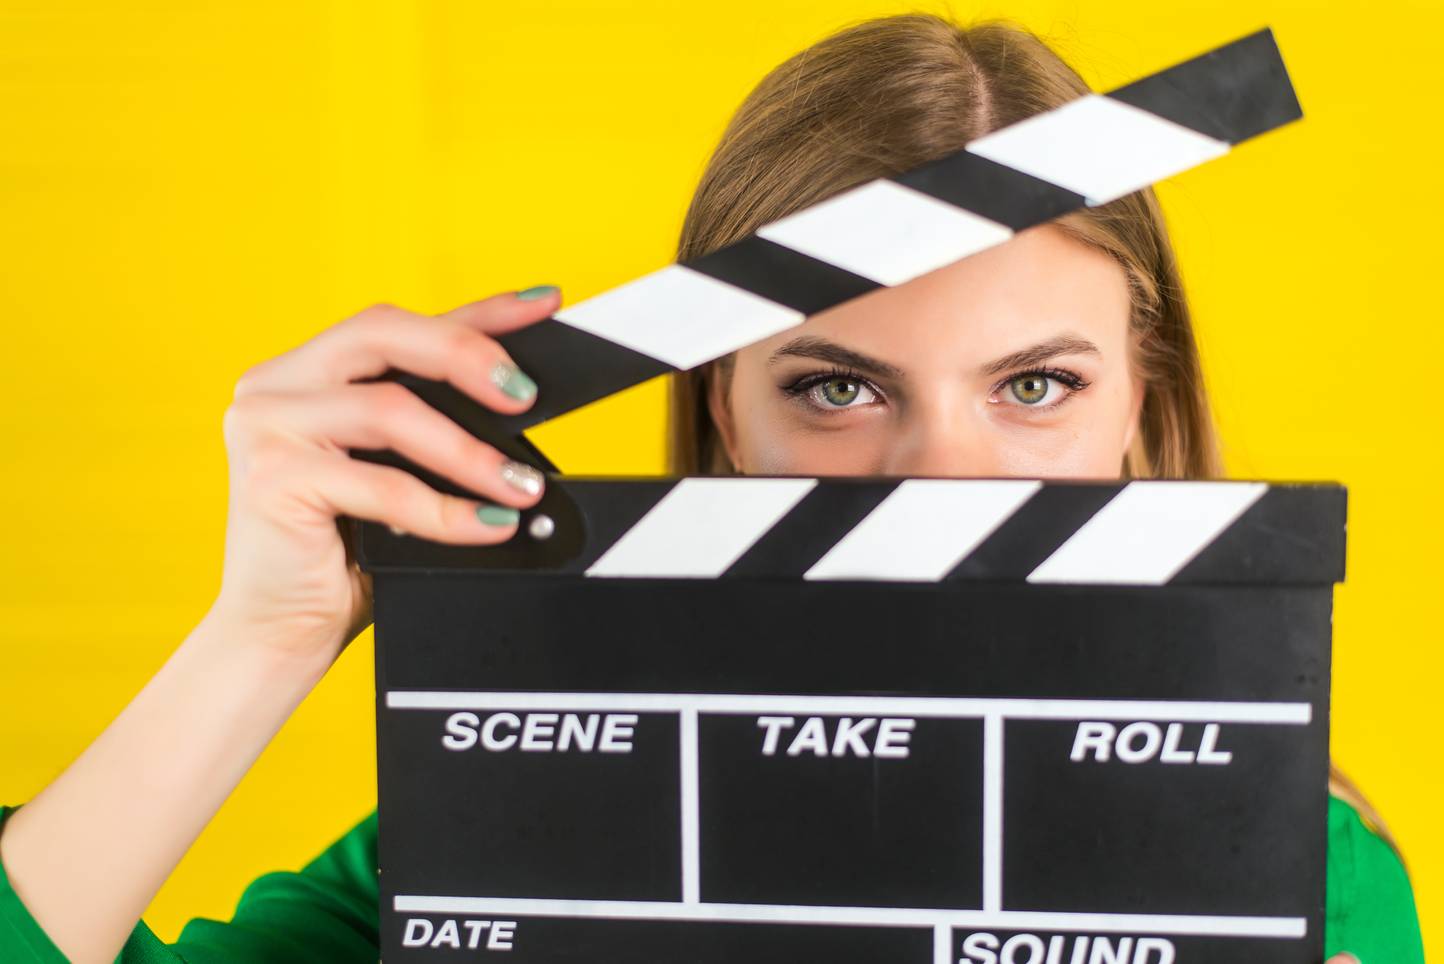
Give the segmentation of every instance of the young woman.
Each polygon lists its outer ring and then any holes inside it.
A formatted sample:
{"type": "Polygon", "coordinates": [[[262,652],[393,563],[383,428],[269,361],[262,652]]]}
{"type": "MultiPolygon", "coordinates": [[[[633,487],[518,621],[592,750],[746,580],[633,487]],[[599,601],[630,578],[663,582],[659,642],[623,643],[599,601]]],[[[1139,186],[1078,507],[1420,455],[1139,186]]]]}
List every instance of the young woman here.
{"type": "MultiPolygon", "coordinates": [[[[223,421],[232,480],[222,585],[212,608],[143,690],[76,761],[22,809],[0,808],[0,959],[10,961],[261,961],[376,960],[378,917],[374,812],[298,873],[268,873],[248,887],[231,922],[192,920],[174,945],[163,944],[138,918],[169,873],[283,722],[370,618],[369,578],[354,566],[335,517],[360,516],[443,543],[496,543],[513,536],[518,509],[538,500],[544,480],[533,468],[508,461],[393,383],[352,383],[393,366],[450,382],[500,413],[527,409],[537,390],[491,337],[548,316],[561,307],[557,289],[547,286],[496,295],[433,318],[378,304],[244,373],[223,421]],[[476,491],[479,502],[438,493],[404,472],[348,458],[347,447],[392,448],[476,491]]],[[[1144,190],[1024,232],[1009,242],[895,288],[885,288],[812,317],[805,324],[674,379],[673,463],[679,472],[1065,477],[1218,477],[1220,465],[1187,307],[1155,194],[1144,190]]],[[[773,70],[744,102],[726,131],[689,208],[676,257],[687,262],[853,185],[951,153],[980,135],[1087,93],[1084,82],[1035,36],[1002,23],[963,28],[931,15],[905,15],[861,23],[808,48],[773,70]]],[[[1402,864],[1373,811],[1337,773],[1330,780],[1326,944],[1333,961],[1423,962],[1413,898],[1402,864]]]]}

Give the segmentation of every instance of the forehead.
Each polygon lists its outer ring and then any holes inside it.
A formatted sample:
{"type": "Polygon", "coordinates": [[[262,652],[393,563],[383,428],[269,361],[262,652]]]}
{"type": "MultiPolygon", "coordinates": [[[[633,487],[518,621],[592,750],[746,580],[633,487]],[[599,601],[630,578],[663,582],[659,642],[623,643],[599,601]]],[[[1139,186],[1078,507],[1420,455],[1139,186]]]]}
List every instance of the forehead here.
{"type": "Polygon", "coordinates": [[[1097,343],[1106,360],[1126,342],[1130,295],[1124,270],[1109,254],[1069,236],[1058,226],[1047,223],[1019,233],[1008,241],[895,287],[885,287],[814,315],[803,324],[743,350],[762,357],[801,334],[824,337],[910,370],[990,358],[1068,331],[1097,343]]]}

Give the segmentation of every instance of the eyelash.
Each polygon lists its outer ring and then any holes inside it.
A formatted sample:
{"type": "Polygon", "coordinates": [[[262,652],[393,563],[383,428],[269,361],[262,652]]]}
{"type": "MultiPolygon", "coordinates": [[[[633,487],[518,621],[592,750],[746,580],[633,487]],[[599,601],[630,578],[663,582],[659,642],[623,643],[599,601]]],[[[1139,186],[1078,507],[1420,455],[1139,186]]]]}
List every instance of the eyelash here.
{"type": "Polygon", "coordinates": [[[994,385],[989,392],[990,396],[1004,389],[1013,381],[1032,376],[1040,376],[1054,379],[1061,383],[1068,391],[1058,400],[1043,406],[1031,406],[1021,403],[1017,407],[1033,411],[1051,411],[1065,403],[1080,391],[1088,387],[1090,383],[1075,372],[1070,370],[1048,367],[1038,367],[1017,372],[1009,375],[994,385]]]}
{"type": "MultiPolygon", "coordinates": [[[[989,392],[990,396],[1005,388],[1014,381],[1031,376],[1040,376],[1057,380],[1069,390],[1062,398],[1040,408],[1020,403],[1017,407],[1039,411],[1054,410],[1091,384],[1075,372],[1065,369],[1049,367],[1036,367],[1012,373],[993,385],[989,392]]],[[[855,381],[867,387],[878,396],[885,397],[881,389],[855,370],[835,367],[829,370],[807,374],[781,388],[789,397],[802,401],[806,393],[816,386],[835,379],[855,381]]],[[[837,408],[837,412],[846,411],[846,408],[837,408]]],[[[813,410],[824,411],[814,406],[810,406],[813,410]]]]}
{"type": "MultiPolygon", "coordinates": [[[[784,393],[809,407],[813,411],[825,412],[825,410],[806,402],[804,397],[808,391],[819,385],[835,379],[855,381],[865,386],[880,397],[885,396],[883,392],[869,380],[854,370],[835,367],[829,370],[807,374],[782,387],[784,393]]],[[[837,412],[844,412],[847,408],[837,408],[837,412]]]]}

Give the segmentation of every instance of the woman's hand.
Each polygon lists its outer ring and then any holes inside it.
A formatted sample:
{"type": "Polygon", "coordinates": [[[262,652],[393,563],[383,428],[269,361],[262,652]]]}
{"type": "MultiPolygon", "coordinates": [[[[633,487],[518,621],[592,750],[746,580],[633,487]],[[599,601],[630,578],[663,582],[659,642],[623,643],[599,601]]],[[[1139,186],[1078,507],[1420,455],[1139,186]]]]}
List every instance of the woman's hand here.
{"type": "Polygon", "coordinates": [[[1,842],[8,881],[36,921],[70,961],[112,962],[163,882],[254,761],[346,644],[370,621],[370,580],[350,564],[336,516],[341,514],[383,522],[436,541],[493,544],[514,534],[516,510],[540,498],[542,477],[529,467],[512,464],[395,382],[351,383],[393,367],[449,382],[494,410],[512,414],[529,408],[535,388],[490,336],[545,318],[558,306],[553,290],[529,301],[509,292],[431,318],[384,304],[368,308],[292,350],[247,370],[223,419],[231,482],[222,586],[209,612],[105,731],[51,783],[7,820],[1,842]],[[400,469],[350,458],[347,448],[389,448],[512,511],[511,521],[489,523],[475,514],[479,502],[440,493],[400,469]]]}
{"type": "Polygon", "coordinates": [[[395,382],[353,383],[393,367],[450,383],[494,411],[511,414],[530,408],[535,387],[491,336],[543,319],[556,309],[560,297],[555,290],[526,301],[509,291],[434,317],[379,303],[325,330],[294,349],[251,367],[239,380],[222,424],[229,463],[230,490],[222,585],[209,617],[307,666],[318,660],[328,665],[371,620],[371,577],[352,565],[337,517],[344,515],[376,521],[436,542],[479,544],[503,542],[514,533],[517,511],[539,500],[544,477],[532,467],[510,461],[395,382]],[[482,502],[441,493],[403,470],[350,458],[347,448],[391,449],[485,497],[482,502]]]}
{"type": "Polygon", "coordinates": [[[1343,952],[1329,958],[1324,964],[1361,964],[1358,958],[1352,954],[1347,952],[1343,952]]]}

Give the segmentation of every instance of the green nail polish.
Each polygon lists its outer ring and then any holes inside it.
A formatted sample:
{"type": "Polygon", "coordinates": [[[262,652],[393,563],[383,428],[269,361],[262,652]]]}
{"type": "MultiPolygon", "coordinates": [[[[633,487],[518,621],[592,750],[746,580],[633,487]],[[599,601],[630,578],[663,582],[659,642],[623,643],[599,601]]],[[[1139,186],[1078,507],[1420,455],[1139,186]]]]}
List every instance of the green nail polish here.
{"type": "Polygon", "coordinates": [[[485,503],[478,506],[476,513],[477,517],[482,523],[492,526],[506,526],[514,524],[518,521],[520,513],[518,509],[505,506],[485,503]]]}
{"type": "Polygon", "coordinates": [[[537,393],[537,385],[532,379],[513,365],[505,361],[496,363],[491,374],[491,380],[496,385],[507,395],[520,400],[527,400],[537,393]]]}
{"type": "Polygon", "coordinates": [[[558,291],[557,285],[539,285],[517,292],[516,297],[520,300],[537,300],[551,295],[558,291]]]}

